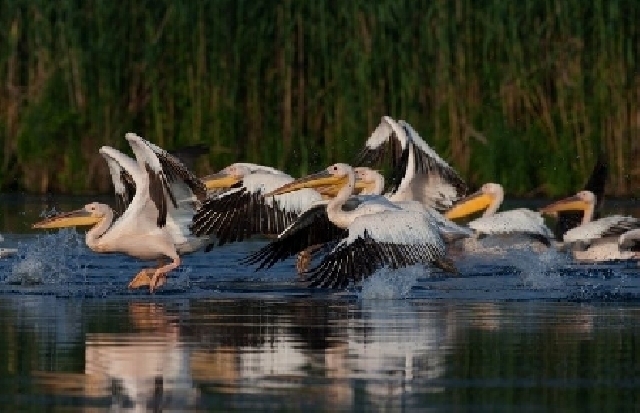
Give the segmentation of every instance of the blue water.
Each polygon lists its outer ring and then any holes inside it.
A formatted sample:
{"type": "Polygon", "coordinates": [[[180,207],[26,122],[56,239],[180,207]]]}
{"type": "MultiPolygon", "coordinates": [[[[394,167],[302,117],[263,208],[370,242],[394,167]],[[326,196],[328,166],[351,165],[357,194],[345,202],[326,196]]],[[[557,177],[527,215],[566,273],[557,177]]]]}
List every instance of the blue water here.
{"type": "Polygon", "coordinates": [[[98,255],[85,248],[82,232],[72,230],[36,232],[27,228],[47,203],[16,203],[14,219],[4,217],[3,246],[18,248],[18,255],[0,260],[0,402],[7,411],[276,411],[549,411],[631,411],[639,409],[640,364],[640,271],[636,261],[591,265],[576,264],[564,254],[513,249],[502,253],[460,257],[457,262],[461,275],[456,277],[421,267],[379,272],[359,286],[343,291],[312,290],[297,281],[292,260],[259,273],[237,261],[268,241],[259,239],[184,256],[181,268],[171,273],[167,284],[152,296],[147,290],[127,290],[128,280],[148,264],[119,254],[98,255]]]}

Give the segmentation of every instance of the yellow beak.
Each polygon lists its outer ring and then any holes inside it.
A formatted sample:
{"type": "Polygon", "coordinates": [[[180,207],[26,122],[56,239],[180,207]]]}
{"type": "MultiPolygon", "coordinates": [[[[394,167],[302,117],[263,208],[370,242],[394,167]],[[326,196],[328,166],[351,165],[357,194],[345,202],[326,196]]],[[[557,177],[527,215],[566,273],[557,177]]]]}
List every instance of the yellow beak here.
{"type": "Polygon", "coordinates": [[[493,202],[493,198],[488,194],[479,191],[462,200],[444,214],[446,218],[451,219],[461,218],[485,209],[489,207],[493,202]]]}
{"type": "Polygon", "coordinates": [[[229,188],[241,180],[242,179],[238,177],[224,173],[216,173],[202,178],[202,180],[205,184],[207,190],[211,190],[225,188],[229,188]]]}
{"type": "Polygon", "coordinates": [[[46,229],[65,228],[75,226],[92,226],[101,221],[104,218],[100,216],[94,216],[89,212],[83,209],[70,212],[58,214],[33,224],[32,229],[46,229]]]}
{"type": "Polygon", "coordinates": [[[354,193],[357,194],[363,191],[366,191],[370,192],[372,191],[375,184],[375,182],[371,181],[364,180],[358,179],[356,178],[354,189],[354,193]]]}
{"type": "Polygon", "coordinates": [[[348,179],[347,175],[334,175],[330,174],[326,171],[322,171],[295,180],[265,195],[270,196],[279,195],[306,188],[313,188],[335,186],[341,187],[346,184],[348,179]]]}
{"type": "Polygon", "coordinates": [[[558,212],[569,211],[584,211],[589,208],[589,204],[580,198],[576,196],[572,196],[567,198],[557,201],[540,209],[539,211],[544,214],[552,215],[558,212]]]}

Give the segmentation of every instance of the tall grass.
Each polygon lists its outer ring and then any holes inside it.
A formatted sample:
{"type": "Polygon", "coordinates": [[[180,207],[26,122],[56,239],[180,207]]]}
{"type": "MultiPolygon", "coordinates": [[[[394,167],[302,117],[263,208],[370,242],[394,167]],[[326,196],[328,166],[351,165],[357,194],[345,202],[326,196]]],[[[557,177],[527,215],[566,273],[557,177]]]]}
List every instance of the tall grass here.
{"type": "Polygon", "coordinates": [[[510,194],[558,194],[573,191],[583,184],[599,151],[605,151],[611,164],[609,194],[631,194],[640,186],[640,169],[635,161],[640,153],[640,81],[638,61],[640,5],[619,0],[584,2],[577,0],[524,0],[520,2],[456,0],[298,1],[217,0],[190,2],[172,0],[96,1],[90,3],[73,1],[15,0],[0,8],[0,72],[4,90],[0,97],[0,185],[5,189],[76,192],[105,191],[110,186],[107,170],[96,150],[104,144],[125,148],[123,134],[131,129],[167,148],[204,141],[211,145],[210,170],[239,159],[277,166],[297,175],[337,160],[349,161],[384,113],[407,120],[474,185],[489,181],[500,181],[510,194]]]}

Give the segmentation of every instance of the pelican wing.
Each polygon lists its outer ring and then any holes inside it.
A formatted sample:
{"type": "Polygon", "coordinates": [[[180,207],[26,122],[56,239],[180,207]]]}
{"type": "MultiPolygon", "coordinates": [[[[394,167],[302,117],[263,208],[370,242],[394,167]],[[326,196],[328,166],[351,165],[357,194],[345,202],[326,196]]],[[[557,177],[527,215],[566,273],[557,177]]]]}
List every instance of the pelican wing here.
{"type": "Polygon", "coordinates": [[[440,178],[429,183],[429,185],[436,184],[440,186],[446,185],[450,188],[446,190],[440,189],[442,193],[452,193],[456,194],[451,201],[454,201],[466,194],[467,190],[467,186],[456,170],[437,154],[437,152],[428,145],[411,125],[402,119],[398,122],[415,146],[416,173],[440,178]]]}
{"type": "Polygon", "coordinates": [[[207,199],[194,215],[191,226],[192,232],[197,235],[212,234],[217,235],[219,246],[229,242],[241,241],[255,234],[272,235],[281,233],[288,226],[306,209],[314,202],[321,199],[320,194],[312,189],[304,189],[272,197],[264,197],[263,194],[279,187],[294,180],[290,176],[283,174],[261,173],[257,172],[246,176],[235,187],[220,195],[207,199]]]}
{"type": "Polygon", "coordinates": [[[204,182],[200,179],[191,171],[184,164],[179,158],[156,145],[143,139],[142,141],[151,149],[156,156],[168,181],[172,186],[173,192],[182,191],[182,196],[176,194],[177,199],[191,198],[194,195],[198,201],[204,200],[207,196],[207,190],[204,182]]]}
{"type": "Polygon", "coordinates": [[[426,214],[413,211],[387,211],[381,213],[361,216],[355,219],[348,229],[348,233],[318,265],[305,273],[311,286],[335,288],[342,288],[371,276],[377,270],[384,267],[398,268],[418,264],[426,265],[442,261],[445,254],[445,244],[437,229],[429,220],[426,214]]]}
{"type": "Polygon", "coordinates": [[[247,264],[259,264],[258,269],[269,268],[279,261],[282,261],[312,246],[324,244],[347,237],[347,231],[336,226],[328,219],[326,206],[327,202],[323,201],[316,204],[305,211],[274,240],[264,247],[246,257],[243,262],[247,264]]]}
{"type": "Polygon", "coordinates": [[[530,236],[542,241],[548,245],[553,237],[552,231],[545,225],[544,220],[540,213],[524,208],[509,210],[496,213],[490,216],[478,218],[469,223],[469,227],[481,234],[489,235],[510,234],[522,234],[530,236]]]}
{"type": "Polygon", "coordinates": [[[195,200],[203,197],[206,193],[206,188],[203,182],[196,177],[174,156],[139,136],[133,133],[127,133],[126,138],[129,142],[140,168],[148,174],[148,193],[157,210],[157,227],[165,227],[167,220],[167,213],[177,214],[179,221],[183,221],[184,215],[191,213],[195,207],[195,200]]]}
{"type": "Polygon", "coordinates": [[[405,173],[409,147],[409,140],[404,130],[389,116],[383,116],[380,123],[367,140],[364,147],[357,157],[355,164],[360,165],[381,165],[389,160],[393,174],[391,187],[396,189],[405,173]]]}
{"type": "Polygon", "coordinates": [[[633,229],[622,234],[619,238],[619,246],[621,250],[640,252],[640,229],[633,229]]]}
{"type": "Polygon", "coordinates": [[[634,217],[618,215],[614,215],[583,224],[570,230],[565,233],[563,238],[565,242],[589,242],[601,238],[616,236],[620,235],[630,230],[635,229],[640,227],[640,220],[634,217]]]}
{"type": "Polygon", "coordinates": [[[131,202],[135,194],[136,189],[136,185],[132,174],[139,173],[139,168],[135,160],[116,149],[108,146],[103,146],[99,151],[106,161],[109,169],[114,187],[116,199],[115,206],[116,215],[122,215],[131,202]]]}
{"type": "Polygon", "coordinates": [[[251,173],[257,173],[283,175],[287,175],[282,171],[275,168],[263,165],[252,163],[243,162],[233,163],[236,165],[247,168],[251,173]]]}

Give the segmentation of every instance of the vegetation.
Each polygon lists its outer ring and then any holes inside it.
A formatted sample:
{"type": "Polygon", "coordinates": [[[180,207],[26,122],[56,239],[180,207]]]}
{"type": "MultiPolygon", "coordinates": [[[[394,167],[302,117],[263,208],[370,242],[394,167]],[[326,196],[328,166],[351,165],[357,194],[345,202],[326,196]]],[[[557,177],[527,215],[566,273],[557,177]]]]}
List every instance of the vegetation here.
{"type": "Polygon", "coordinates": [[[81,192],[107,191],[110,186],[109,174],[97,151],[102,144],[125,148],[124,133],[133,130],[168,149],[199,142],[210,144],[209,159],[198,166],[200,174],[240,159],[277,166],[297,175],[335,161],[350,161],[383,114],[406,119],[474,185],[493,180],[502,183],[511,195],[570,193],[583,185],[599,151],[604,151],[611,165],[608,193],[626,196],[639,188],[640,73],[637,59],[640,42],[640,4],[618,0],[525,0],[520,2],[457,0],[252,1],[248,0],[179,1],[175,0],[79,1],[14,0],[0,8],[0,75],[4,82],[0,100],[0,187],[6,190],[81,192]]]}

